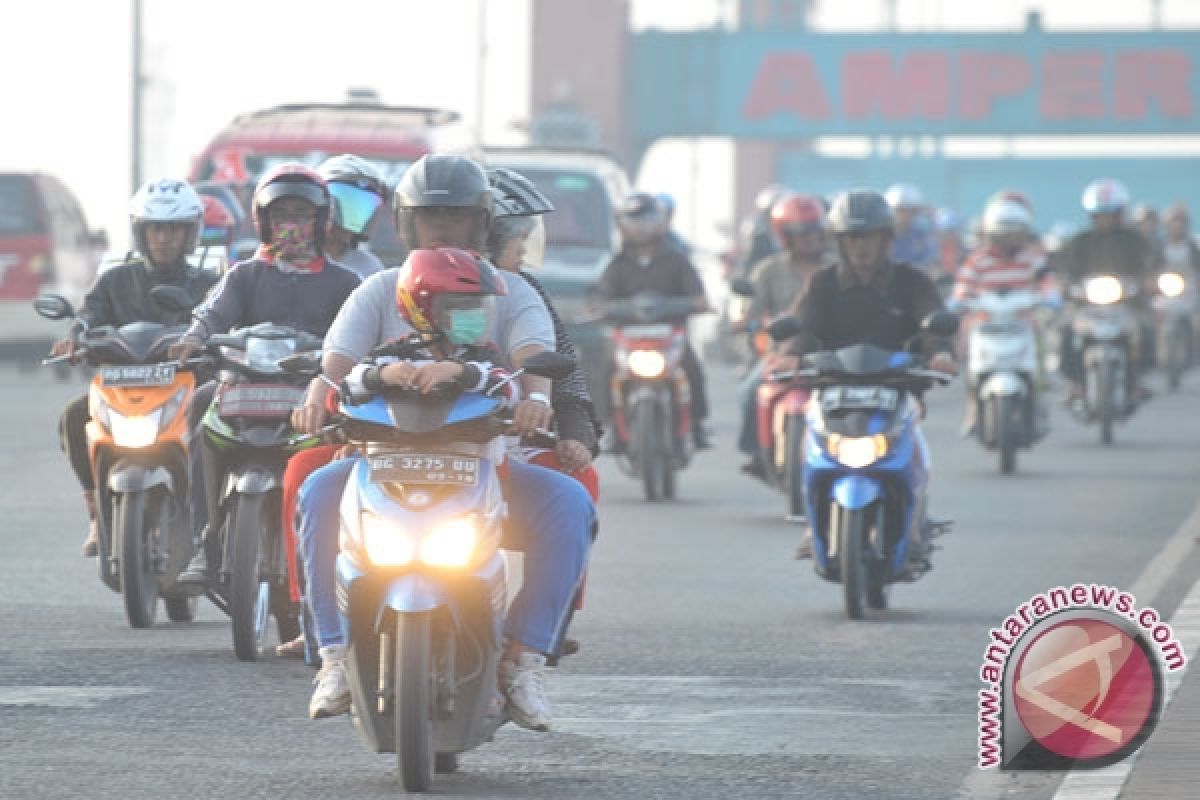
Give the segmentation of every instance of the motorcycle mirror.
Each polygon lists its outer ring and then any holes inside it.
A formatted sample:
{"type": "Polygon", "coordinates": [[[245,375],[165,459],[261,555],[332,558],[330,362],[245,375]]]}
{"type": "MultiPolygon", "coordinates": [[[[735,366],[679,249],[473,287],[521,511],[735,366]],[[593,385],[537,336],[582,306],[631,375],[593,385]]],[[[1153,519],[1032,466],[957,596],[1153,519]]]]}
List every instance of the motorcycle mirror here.
{"type": "Polygon", "coordinates": [[[796,317],[786,316],[776,319],[766,326],[766,330],[773,340],[778,341],[783,341],[793,338],[798,335],[803,331],[804,326],[796,317]]]}
{"type": "Polygon", "coordinates": [[[548,351],[535,354],[527,359],[521,366],[524,372],[554,380],[561,380],[569,376],[576,366],[575,360],[557,353],[548,351]]]}
{"type": "Polygon", "coordinates": [[[150,295],[155,304],[169,312],[180,313],[190,312],[196,304],[189,292],[184,287],[168,285],[154,286],[150,291],[150,295]]]}
{"type": "Polygon", "coordinates": [[[282,358],[276,361],[276,365],[285,372],[298,375],[315,374],[321,370],[319,354],[310,352],[296,353],[282,358]]]}
{"type": "Polygon", "coordinates": [[[959,316],[947,311],[936,311],[927,316],[921,323],[922,330],[940,337],[950,337],[956,334],[959,326],[959,316]]]}
{"type": "Polygon", "coordinates": [[[33,306],[36,312],[42,317],[53,320],[61,320],[75,317],[75,312],[70,302],[63,296],[56,294],[44,294],[34,300],[33,306]]]}
{"type": "Polygon", "coordinates": [[[752,298],[755,294],[755,287],[752,281],[745,278],[737,278],[732,281],[730,286],[733,293],[741,297],[752,298]]]}

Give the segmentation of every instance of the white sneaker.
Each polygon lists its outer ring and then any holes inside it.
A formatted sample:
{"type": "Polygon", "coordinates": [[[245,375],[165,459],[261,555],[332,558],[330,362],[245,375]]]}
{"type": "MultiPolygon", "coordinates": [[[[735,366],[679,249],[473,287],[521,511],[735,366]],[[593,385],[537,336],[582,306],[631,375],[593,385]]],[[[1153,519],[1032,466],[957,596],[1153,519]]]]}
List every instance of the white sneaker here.
{"type": "Polygon", "coordinates": [[[522,652],[515,661],[505,660],[500,663],[500,676],[501,688],[508,701],[508,712],[512,720],[522,727],[537,731],[548,731],[551,723],[551,709],[546,693],[545,657],[537,652],[522,652]]]}
{"type": "Polygon", "coordinates": [[[320,648],[322,666],[313,682],[316,686],[309,705],[309,715],[312,720],[349,713],[351,704],[351,695],[346,672],[345,655],[345,648],[340,645],[320,648]]]}

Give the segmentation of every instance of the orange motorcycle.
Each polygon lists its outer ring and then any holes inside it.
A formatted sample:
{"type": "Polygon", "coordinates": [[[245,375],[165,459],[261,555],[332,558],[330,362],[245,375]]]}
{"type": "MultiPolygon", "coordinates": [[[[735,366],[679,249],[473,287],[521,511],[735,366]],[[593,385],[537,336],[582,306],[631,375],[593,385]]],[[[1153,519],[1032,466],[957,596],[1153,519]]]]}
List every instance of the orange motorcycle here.
{"type": "MultiPolygon", "coordinates": [[[[35,301],[36,312],[50,319],[75,319],[80,327],[74,359],[96,370],[89,389],[89,419],[86,429],[89,456],[95,478],[99,550],[99,577],[109,588],[123,595],[127,619],[133,628],[152,626],[160,596],[172,621],[192,621],[198,601],[174,582],[193,554],[193,540],[188,499],[188,438],[187,411],[196,383],[191,370],[167,359],[167,350],[186,330],[185,326],[167,326],[150,322],[88,328],[62,296],[46,295],[35,301]]],[[[58,363],[68,357],[58,357],[42,363],[58,363]]]]}

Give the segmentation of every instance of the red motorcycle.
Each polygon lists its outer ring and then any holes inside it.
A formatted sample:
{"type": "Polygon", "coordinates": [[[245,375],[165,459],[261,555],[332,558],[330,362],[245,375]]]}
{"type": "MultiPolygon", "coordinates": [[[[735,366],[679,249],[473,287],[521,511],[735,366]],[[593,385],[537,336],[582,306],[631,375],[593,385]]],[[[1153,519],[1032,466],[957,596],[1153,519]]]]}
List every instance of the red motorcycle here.
{"type": "Polygon", "coordinates": [[[756,393],[756,420],[759,462],[763,468],[763,478],[767,484],[783,492],[787,498],[787,520],[798,521],[804,518],[803,457],[806,411],[810,392],[798,385],[794,372],[766,374],[756,393]]]}
{"type": "Polygon", "coordinates": [[[604,319],[615,326],[612,335],[614,368],[610,382],[614,434],[617,440],[618,466],[627,474],[641,480],[647,501],[675,498],[676,493],[676,471],[686,467],[693,455],[690,387],[681,363],[686,341],[686,317],[695,310],[690,299],[644,294],[627,301],[616,301],[609,304],[604,319]]]}

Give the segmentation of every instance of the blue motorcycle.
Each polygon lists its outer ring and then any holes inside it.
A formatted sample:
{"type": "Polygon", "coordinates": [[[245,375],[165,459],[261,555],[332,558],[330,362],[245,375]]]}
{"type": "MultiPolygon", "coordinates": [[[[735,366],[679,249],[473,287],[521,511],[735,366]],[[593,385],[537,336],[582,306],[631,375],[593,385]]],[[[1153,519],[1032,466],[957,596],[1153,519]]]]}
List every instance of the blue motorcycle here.
{"type": "MultiPolygon", "coordinates": [[[[340,553],[337,560],[337,601],[348,630],[348,668],[354,725],[369,749],[396,754],[399,774],[406,792],[428,791],[434,773],[455,771],[458,755],[488,740],[507,719],[497,677],[508,592],[504,560],[498,550],[506,508],[495,463],[480,454],[480,446],[512,430],[501,399],[483,392],[436,391],[430,394],[391,388],[359,404],[343,398],[338,419],[322,432],[359,445],[366,456],[356,464],[347,483],[340,506],[340,553]]],[[[550,352],[529,358],[522,371],[554,379],[566,376],[575,362],[550,352]]],[[[547,433],[535,445],[554,446],[554,439],[547,433]]]]}
{"type": "MultiPolygon", "coordinates": [[[[820,577],[842,584],[847,617],[861,620],[865,608],[887,609],[889,585],[901,581],[915,581],[930,569],[928,559],[911,557],[913,539],[927,522],[924,514],[929,464],[923,438],[918,429],[920,413],[916,393],[950,381],[946,374],[924,368],[916,357],[906,352],[892,352],[866,343],[809,355],[793,376],[798,384],[813,389],[807,412],[803,475],[807,511],[813,534],[814,568],[820,577]]],[[[927,319],[921,328],[941,336],[953,335],[958,318],[941,311],[927,319]]],[[[770,326],[775,339],[796,330],[794,319],[770,326]]]]}

